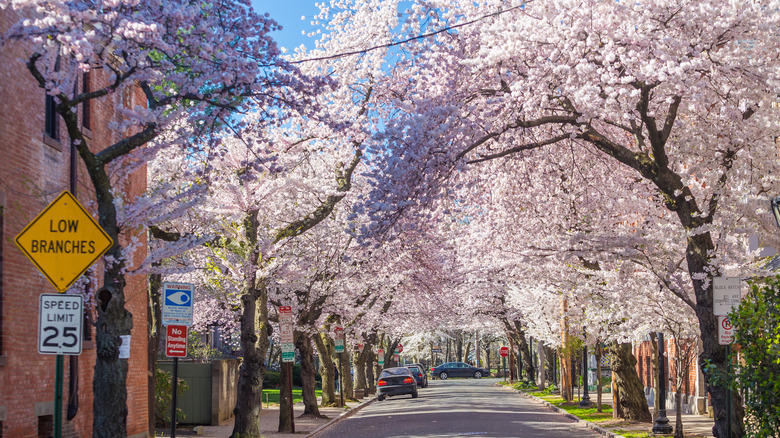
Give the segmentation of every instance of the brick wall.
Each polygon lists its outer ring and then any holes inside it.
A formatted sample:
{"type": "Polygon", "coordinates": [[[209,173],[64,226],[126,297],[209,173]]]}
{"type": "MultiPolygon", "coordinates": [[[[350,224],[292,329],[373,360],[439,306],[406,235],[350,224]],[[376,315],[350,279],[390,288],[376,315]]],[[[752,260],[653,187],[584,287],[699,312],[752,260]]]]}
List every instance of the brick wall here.
{"type": "MultiPolygon", "coordinates": [[[[637,371],[643,383],[644,387],[649,388],[653,387],[652,361],[653,353],[651,341],[644,341],[634,345],[634,351],[637,361],[637,371]]],[[[667,391],[673,392],[675,388],[673,385],[677,382],[676,355],[676,351],[675,344],[673,339],[665,339],[666,364],[667,391]]],[[[688,377],[683,382],[682,393],[685,395],[695,395],[696,381],[698,374],[698,362],[694,358],[692,362],[688,367],[684,375],[688,377]]]]}
{"type": "MultiPolygon", "coordinates": [[[[38,294],[57,292],[15,245],[12,240],[40,211],[62,191],[69,188],[69,147],[64,125],[60,123],[60,144],[44,136],[44,91],[37,87],[23,62],[26,53],[22,44],[12,43],[0,47],[0,190],[0,199],[3,203],[1,280],[2,306],[0,356],[0,436],[17,438],[38,437],[39,418],[44,424],[53,413],[55,356],[37,354],[38,315],[38,294]]],[[[134,318],[127,384],[128,392],[128,436],[147,436],[147,333],[146,279],[141,276],[128,278],[127,306],[134,318]]],[[[63,413],[63,437],[91,437],[92,417],[92,379],[95,361],[93,342],[84,342],[83,354],[78,357],[79,411],[73,421],[66,421],[63,413]]],[[[100,102],[91,106],[91,136],[93,149],[101,149],[114,142],[117,136],[108,129],[108,121],[116,117],[109,102],[100,102]]],[[[88,206],[93,204],[91,184],[84,168],[79,168],[77,190],[79,201],[88,206]]],[[[145,190],[145,168],[132,177],[126,189],[131,196],[145,190]]],[[[0,32],[4,32],[17,18],[8,10],[0,10],[0,32]]],[[[65,375],[63,387],[63,410],[68,405],[69,357],[65,357],[65,375]]],[[[92,79],[97,84],[101,79],[97,72],[92,79]]],[[[135,264],[145,255],[136,254],[135,264]]]]}

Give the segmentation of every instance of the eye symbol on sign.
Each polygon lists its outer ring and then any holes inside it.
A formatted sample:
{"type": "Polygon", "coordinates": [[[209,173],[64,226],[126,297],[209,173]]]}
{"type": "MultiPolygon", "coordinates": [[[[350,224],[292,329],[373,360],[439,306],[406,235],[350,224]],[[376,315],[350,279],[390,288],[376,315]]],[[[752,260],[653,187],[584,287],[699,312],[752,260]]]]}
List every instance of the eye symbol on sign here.
{"type": "Polygon", "coordinates": [[[179,305],[183,305],[189,302],[190,299],[189,294],[180,291],[180,292],[175,293],[167,296],[167,300],[175,304],[179,305]]]}
{"type": "Polygon", "coordinates": [[[727,330],[731,330],[732,329],[732,325],[729,318],[724,318],[722,322],[722,327],[727,330]]]}

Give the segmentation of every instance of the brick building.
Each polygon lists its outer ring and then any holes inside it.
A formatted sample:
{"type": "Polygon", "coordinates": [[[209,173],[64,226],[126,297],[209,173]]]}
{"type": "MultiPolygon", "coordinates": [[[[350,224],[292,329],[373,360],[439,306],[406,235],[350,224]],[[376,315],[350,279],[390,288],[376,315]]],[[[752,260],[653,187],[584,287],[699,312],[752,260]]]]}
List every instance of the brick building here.
{"type": "MultiPolygon", "coordinates": [[[[42,293],[56,293],[55,289],[15,245],[14,238],[45,206],[71,185],[71,153],[68,138],[62,122],[49,106],[45,92],[38,87],[24,63],[27,53],[23,44],[11,42],[0,47],[0,195],[0,438],[32,438],[53,436],[55,356],[38,354],[38,296],[42,293]]],[[[127,432],[130,437],[146,437],[148,432],[147,341],[147,321],[146,278],[130,276],[126,291],[127,309],[133,314],[134,322],[131,337],[129,367],[127,382],[128,404],[127,432]]],[[[94,346],[94,327],[85,323],[83,353],[79,356],[66,356],[63,389],[63,437],[87,437],[92,435],[93,408],[92,381],[96,357],[94,346]],[[72,383],[77,383],[77,412],[69,419],[68,408],[74,411],[72,383]],[[71,357],[77,357],[77,363],[71,364],[71,357]]],[[[118,135],[108,129],[109,122],[120,117],[109,102],[101,101],[80,107],[78,116],[94,151],[116,142],[118,135]]],[[[94,197],[91,183],[78,158],[76,196],[89,209],[94,197]]],[[[146,190],[145,169],[141,169],[122,188],[129,196],[146,190]]],[[[146,103],[139,90],[115,94],[108,99],[121,99],[127,105],[146,103]]],[[[0,9],[0,35],[19,18],[9,9],[0,9]]],[[[100,72],[96,71],[80,79],[79,87],[87,87],[102,80],[100,72]]],[[[95,291],[100,284],[85,286],[95,291]]],[[[136,263],[146,254],[136,254],[136,263]]],[[[100,270],[97,263],[92,269],[100,270]]]]}
{"type": "MultiPolygon", "coordinates": [[[[665,339],[665,345],[666,395],[666,409],[674,409],[676,405],[676,397],[675,390],[677,381],[681,378],[682,388],[682,413],[707,415],[707,394],[703,376],[698,365],[698,357],[693,357],[686,369],[678,372],[676,359],[677,355],[675,339],[665,339]]],[[[654,374],[652,362],[656,354],[653,349],[652,340],[648,339],[634,345],[634,354],[637,360],[637,372],[643,384],[648,403],[652,408],[654,401],[654,374]]],[[[694,351],[698,351],[698,346],[693,346],[694,351]]]]}

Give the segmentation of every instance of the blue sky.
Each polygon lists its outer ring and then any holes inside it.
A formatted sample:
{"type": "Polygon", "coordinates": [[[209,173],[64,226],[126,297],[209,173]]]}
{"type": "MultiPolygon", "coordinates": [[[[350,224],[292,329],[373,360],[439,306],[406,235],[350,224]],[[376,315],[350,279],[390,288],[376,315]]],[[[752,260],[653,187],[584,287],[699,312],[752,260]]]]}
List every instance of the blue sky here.
{"type": "Polygon", "coordinates": [[[252,5],[256,12],[261,14],[266,12],[283,27],[283,30],[272,34],[280,46],[285,47],[291,50],[301,44],[305,44],[308,49],[313,48],[313,40],[301,34],[302,30],[311,30],[312,26],[310,24],[312,17],[320,11],[315,5],[316,2],[328,1],[326,0],[251,0],[252,5]],[[306,20],[301,20],[302,15],[306,17],[306,20]]]}

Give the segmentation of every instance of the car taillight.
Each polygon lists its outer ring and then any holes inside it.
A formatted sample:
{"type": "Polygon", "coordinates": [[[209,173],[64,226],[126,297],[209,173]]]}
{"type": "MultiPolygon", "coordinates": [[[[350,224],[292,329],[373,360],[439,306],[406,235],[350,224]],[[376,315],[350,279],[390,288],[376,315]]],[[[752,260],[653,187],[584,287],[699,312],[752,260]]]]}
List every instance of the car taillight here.
{"type": "Polygon", "coordinates": [[[387,384],[388,383],[384,380],[382,380],[380,379],[377,384],[377,386],[386,386],[387,384]]]}
{"type": "Polygon", "coordinates": [[[410,384],[414,382],[413,378],[409,377],[405,378],[405,379],[403,383],[406,384],[410,384]]]}

